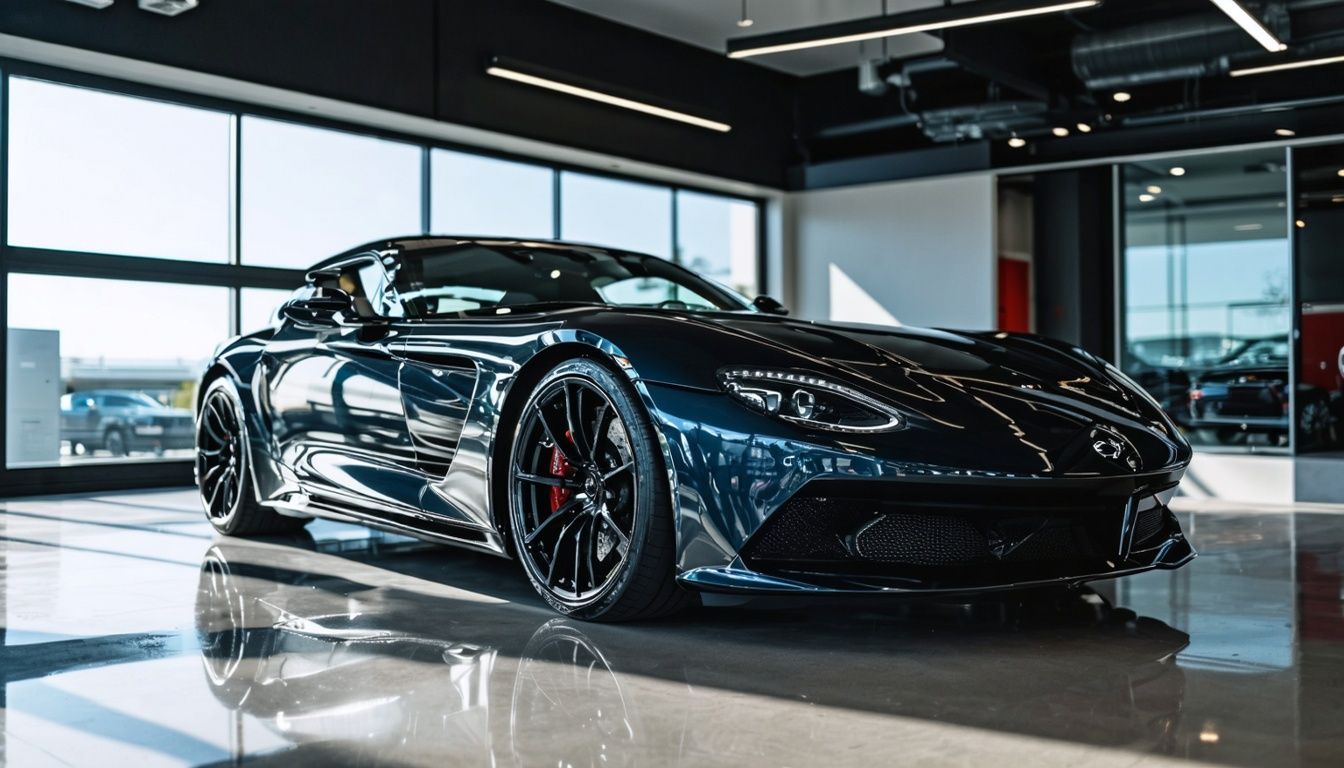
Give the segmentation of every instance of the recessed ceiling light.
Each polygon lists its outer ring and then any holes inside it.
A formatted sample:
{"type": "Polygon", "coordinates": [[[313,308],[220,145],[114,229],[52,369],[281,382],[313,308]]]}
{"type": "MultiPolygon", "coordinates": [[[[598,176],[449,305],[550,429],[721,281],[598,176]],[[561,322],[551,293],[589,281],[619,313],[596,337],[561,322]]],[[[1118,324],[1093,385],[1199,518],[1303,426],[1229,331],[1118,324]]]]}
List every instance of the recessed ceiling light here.
{"type": "Polygon", "coordinates": [[[1016,148],[1020,148],[1025,146],[1027,142],[1022,138],[1014,136],[1007,140],[1008,147],[1016,148]]]}
{"type": "Polygon", "coordinates": [[[940,5],[894,14],[839,22],[806,28],[756,35],[728,40],[727,55],[731,58],[740,58],[935,31],[1040,15],[1093,8],[1101,4],[1101,0],[997,0],[993,3],[977,3],[940,5]]]}
{"type": "Polygon", "coordinates": [[[1274,132],[1277,136],[1284,137],[1291,137],[1296,135],[1296,132],[1293,130],[1285,128],[1277,128],[1274,132]]]}
{"type": "Polygon", "coordinates": [[[1076,126],[1078,131],[1082,133],[1089,133],[1092,131],[1092,127],[1088,123],[1079,122],[1076,126]]]}
{"type": "Polygon", "coordinates": [[[1186,172],[1185,168],[1178,166],[1172,167],[1169,170],[1170,175],[1179,177],[1185,175],[1186,172]]]}
{"type": "Polygon", "coordinates": [[[1157,185],[1150,185],[1146,187],[1146,191],[1151,194],[1156,195],[1160,194],[1162,192],[1162,188],[1157,185]]]}
{"type": "Polygon", "coordinates": [[[1264,24],[1261,20],[1253,15],[1236,0],[1212,0],[1212,2],[1257,42],[1268,51],[1277,52],[1285,50],[1287,46],[1271,31],[1264,24]]]}
{"type": "Polygon", "coordinates": [[[1336,172],[1338,177],[1344,177],[1344,168],[1341,168],[1336,172]]]}
{"type": "Polygon", "coordinates": [[[1154,200],[1155,196],[1147,193],[1143,193],[1138,196],[1138,200],[1141,202],[1150,202],[1154,200]]]}
{"type": "Polygon", "coordinates": [[[1058,126],[1051,129],[1052,134],[1057,137],[1065,137],[1069,135],[1069,132],[1067,128],[1060,126],[1058,126]]]}
{"type": "Polygon", "coordinates": [[[1120,103],[1130,102],[1132,95],[1128,92],[1122,91],[1118,91],[1113,93],[1112,97],[1115,102],[1120,103]]]}
{"type": "Polygon", "coordinates": [[[1302,219],[1298,219],[1294,222],[1297,228],[1306,228],[1306,222],[1302,219]]]}

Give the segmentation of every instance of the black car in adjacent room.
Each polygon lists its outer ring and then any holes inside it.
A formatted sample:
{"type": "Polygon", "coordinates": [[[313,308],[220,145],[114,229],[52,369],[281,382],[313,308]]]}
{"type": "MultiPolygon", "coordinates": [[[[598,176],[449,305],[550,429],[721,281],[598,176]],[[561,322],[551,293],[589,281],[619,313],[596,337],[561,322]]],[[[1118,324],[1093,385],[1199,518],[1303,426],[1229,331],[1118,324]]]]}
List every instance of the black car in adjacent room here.
{"type": "Polygon", "coordinates": [[[704,591],[734,593],[955,592],[1065,584],[1181,565],[1195,556],[1167,505],[1190,459],[1190,448],[1158,404],[1114,367],[1075,347],[1032,335],[861,326],[790,320],[770,298],[750,301],[661,258],[584,245],[443,237],[410,237],[369,243],[317,264],[271,327],[221,344],[202,382],[197,421],[197,476],[206,513],[218,531],[235,535],[283,530],[316,515],[355,521],[517,558],[536,589],[556,610],[582,619],[623,620],[670,613],[704,591]]]}
{"type": "MultiPolygon", "coordinates": [[[[1219,443],[1229,444],[1248,439],[1253,435],[1262,435],[1273,445],[1287,445],[1290,437],[1290,421],[1293,413],[1289,372],[1289,345],[1287,337],[1272,337],[1245,341],[1215,365],[1196,375],[1191,383],[1188,396],[1190,427],[1212,430],[1219,443]]],[[[1297,385],[1296,394],[1299,400],[1297,440],[1308,447],[1333,443],[1334,419],[1328,391],[1304,382],[1297,385]]]]}

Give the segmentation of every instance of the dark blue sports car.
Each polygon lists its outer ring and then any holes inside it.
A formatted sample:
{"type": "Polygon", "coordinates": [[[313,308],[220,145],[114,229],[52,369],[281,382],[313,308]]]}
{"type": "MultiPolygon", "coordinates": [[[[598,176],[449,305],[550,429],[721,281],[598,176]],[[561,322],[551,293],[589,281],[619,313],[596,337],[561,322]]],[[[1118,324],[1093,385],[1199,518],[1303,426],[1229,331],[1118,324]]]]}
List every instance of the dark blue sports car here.
{"type": "Polygon", "coordinates": [[[1116,368],[1077,348],[1036,336],[829,324],[789,319],[773,299],[749,300],[660,258],[585,245],[441,237],[411,237],[370,243],[319,263],[280,313],[275,326],[223,343],[202,381],[197,418],[197,476],[206,513],[219,532],[238,535],[283,531],[316,516],[348,520],[517,558],[537,591],[557,610],[580,619],[616,621],[670,614],[700,593],[953,592],[1063,585],[1184,564],[1195,555],[1167,506],[1190,459],[1190,448],[1158,405],[1116,368]]]}

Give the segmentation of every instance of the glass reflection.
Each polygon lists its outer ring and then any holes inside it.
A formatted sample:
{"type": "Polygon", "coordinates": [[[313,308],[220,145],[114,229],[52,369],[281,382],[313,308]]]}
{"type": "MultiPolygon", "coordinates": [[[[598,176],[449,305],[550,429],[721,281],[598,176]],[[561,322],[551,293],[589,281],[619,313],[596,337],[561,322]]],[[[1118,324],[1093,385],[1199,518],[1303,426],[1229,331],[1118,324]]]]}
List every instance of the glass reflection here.
{"type": "Polygon", "coordinates": [[[1195,444],[1246,450],[1287,449],[1290,440],[1291,394],[1289,373],[1290,259],[1287,228],[1285,154],[1281,148],[1134,163],[1122,166],[1124,214],[1122,368],[1152,393],[1195,444]],[[1172,175],[1172,167],[1184,168],[1183,175],[1172,175]]]}
{"type": "MultiPolygon", "coordinates": [[[[305,559],[286,558],[271,547],[223,542],[213,545],[202,560],[196,606],[198,638],[207,685],[219,703],[265,728],[267,745],[280,736],[298,756],[339,748],[343,755],[413,764],[447,755],[466,765],[633,765],[678,754],[687,765],[735,754],[772,764],[798,757],[794,750],[828,750],[826,731],[764,736],[791,707],[820,705],[829,711],[909,717],[1145,751],[1173,750],[1186,683],[1174,658],[1190,638],[1165,624],[1113,608],[1091,590],[954,603],[855,604],[725,612],[658,628],[589,625],[487,602],[426,597],[404,588],[378,588],[302,569],[305,559]],[[1064,644],[1088,674],[1060,676],[1057,658],[1036,652],[1045,640],[1064,644]],[[930,658],[955,640],[959,662],[952,664],[894,664],[897,657],[930,658]],[[1006,709],[984,703],[1008,689],[1020,705],[1006,709]],[[739,700],[730,723],[722,717],[727,695],[739,700]],[[862,666],[863,684],[853,684],[854,663],[862,666]],[[915,690],[939,691],[936,697],[906,695],[915,690]]],[[[402,568],[424,545],[374,554],[387,566],[402,568]]],[[[294,544],[327,551],[330,544],[301,536],[294,544]]],[[[496,583],[503,598],[515,599],[507,584],[496,583]]]]}
{"type": "Polygon", "coordinates": [[[1294,149],[1295,191],[1296,195],[1294,236],[1297,254],[1300,339],[1296,415],[1299,452],[1339,450],[1344,447],[1344,263],[1339,248],[1344,239],[1344,145],[1294,149]]]}

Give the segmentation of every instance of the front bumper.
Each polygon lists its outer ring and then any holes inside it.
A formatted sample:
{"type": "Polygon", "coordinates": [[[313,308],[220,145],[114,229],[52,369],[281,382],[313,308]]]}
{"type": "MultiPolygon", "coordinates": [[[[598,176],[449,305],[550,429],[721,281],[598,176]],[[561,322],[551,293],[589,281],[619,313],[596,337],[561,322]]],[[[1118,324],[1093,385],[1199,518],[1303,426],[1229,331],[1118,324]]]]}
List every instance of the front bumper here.
{"type": "Polygon", "coordinates": [[[684,586],[705,591],[767,593],[844,592],[966,593],[1076,583],[1183,565],[1196,555],[1167,506],[1181,474],[1181,470],[1127,478],[971,482],[909,481],[818,481],[809,484],[763,524],[729,565],[692,568],[678,576],[684,586]]]}

